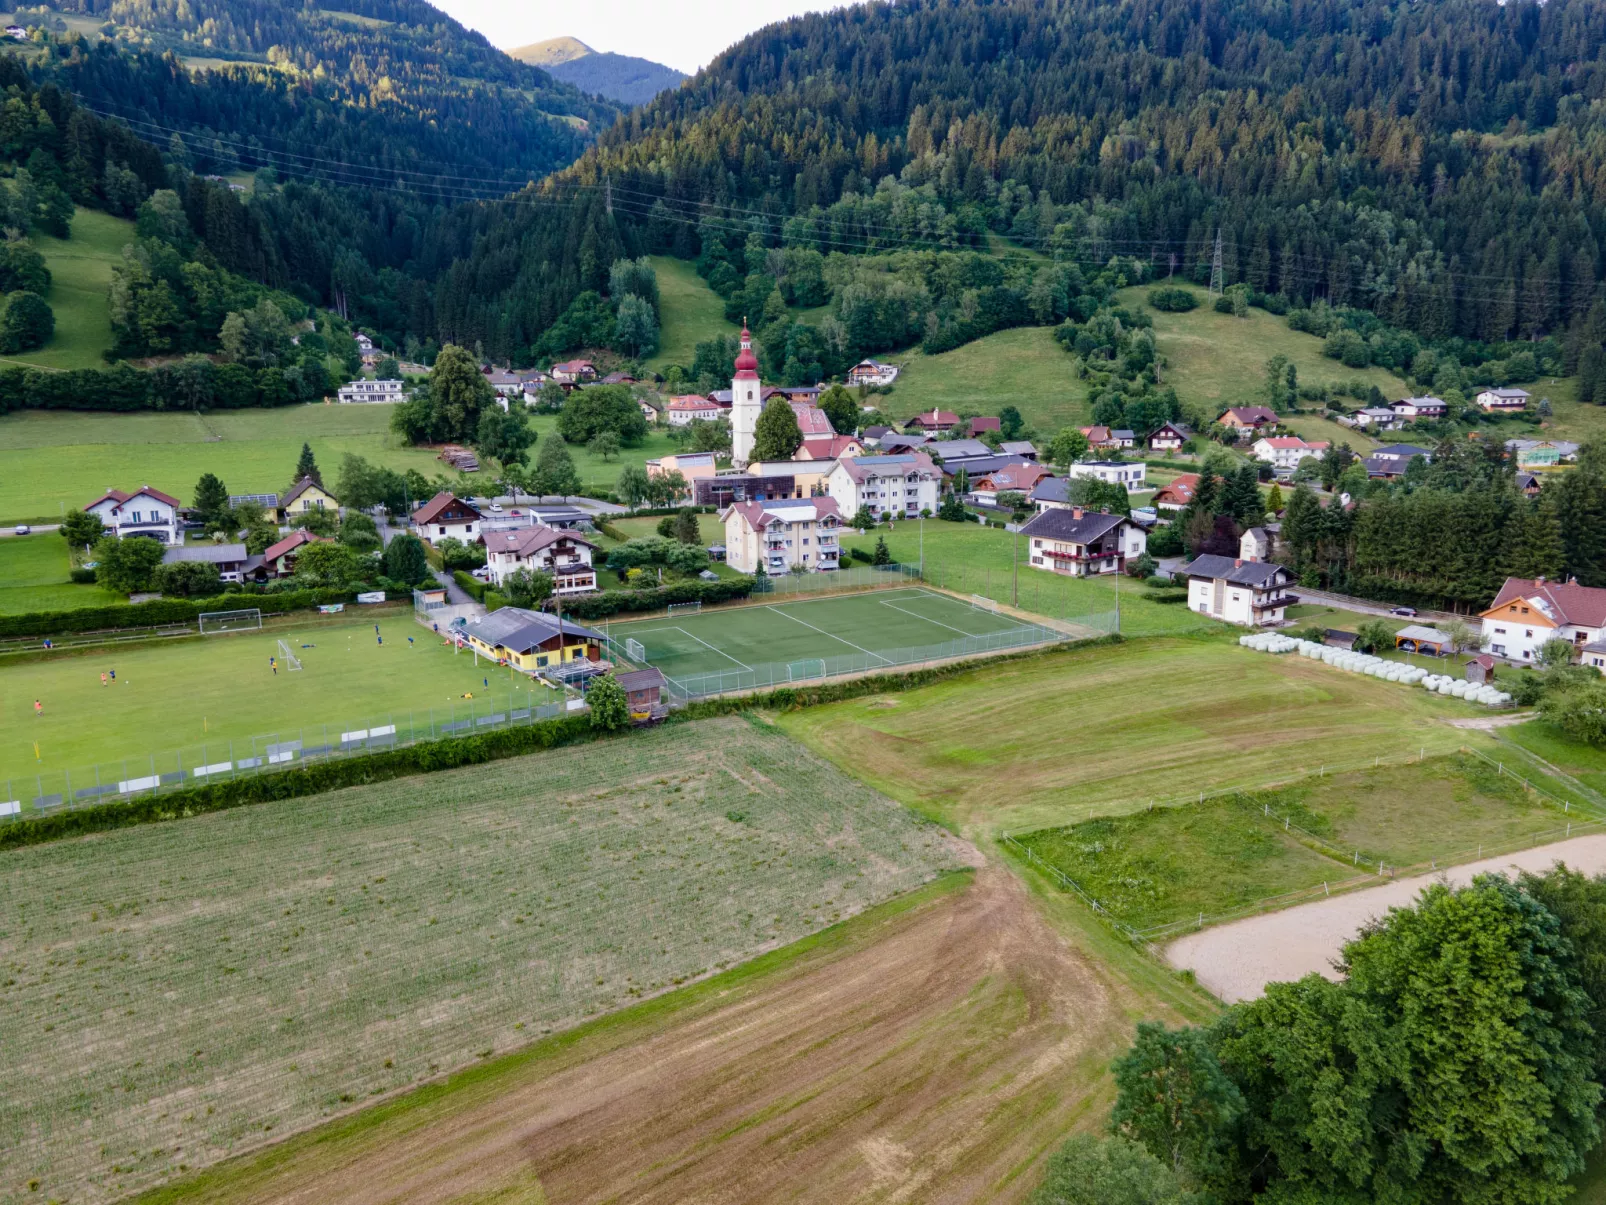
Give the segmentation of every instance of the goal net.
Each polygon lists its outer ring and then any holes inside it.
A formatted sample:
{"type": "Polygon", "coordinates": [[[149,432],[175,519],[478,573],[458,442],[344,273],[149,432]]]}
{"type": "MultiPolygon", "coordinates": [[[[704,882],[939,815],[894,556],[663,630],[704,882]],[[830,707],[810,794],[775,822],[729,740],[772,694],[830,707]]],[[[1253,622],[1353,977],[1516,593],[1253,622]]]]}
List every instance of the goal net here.
{"type": "Polygon", "coordinates": [[[262,626],[260,608],[202,613],[198,616],[200,634],[206,635],[246,630],[260,630],[262,626]]]}
{"type": "Polygon", "coordinates": [[[302,670],[302,664],[289,645],[284,639],[278,639],[278,646],[280,656],[289,671],[302,670]]]}
{"type": "Polygon", "coordinates": [[[973,608],[981,610],[991,611],[997,613],[1000,609],[999,605],[996,601],[981,595],[973,594],[971,597],[971,604],[973,608]]]}
{"type": "Polygon", "coordinates": [[[788,681],[798,681],[826,677],[826,667],[823,659],[806,659],[786,664],[788,681]]]}
{"type": "Polygon", "coordinates": [[[626,655],[634,662],[645,664],[647,660],[644,647],[636,638],[627,638],[625,642],[626,655]]]}
{"type": "Polygon", "coordinates": [[[702,600],[675,604],[670,604],[667,608],[667,614],[673,615],[690,612],[700,612],[702,605],[702,600]]]}

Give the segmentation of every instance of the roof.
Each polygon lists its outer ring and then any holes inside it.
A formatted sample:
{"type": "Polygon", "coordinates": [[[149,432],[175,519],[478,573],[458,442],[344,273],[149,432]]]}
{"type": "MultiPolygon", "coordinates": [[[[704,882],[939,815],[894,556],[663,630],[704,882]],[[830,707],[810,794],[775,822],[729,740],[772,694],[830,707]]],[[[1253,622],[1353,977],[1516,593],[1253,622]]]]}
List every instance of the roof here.
{"type": "Polygon", "coordinates": [[[915,448],[923,447],[932,442],[925,434],[904,434],[888,431],[878,438],[880,446],[884,448],[901,447],[915,448]]]}
{"type": "Polygon", "coordinates": [[[857,368],[864,367],[881,368],[886,368],[892,365],[872,359],[866,359],[859,362],[852,367],[857,368]]]}
{"type": "Polygon", "coordinates": [[[910,452],[901,454],[854,457],[844,457],[838,460],[838,466],[844,470],[853,481],[861,482],[872,476],[885,476],[901,472],[936,472],[936,467],[930,457],[923,452],[910,452]]]}
{"type": "Polygon", "coordinates": [[[576,372],[586,369],[594,369],[593,362],[583,359],[577,359],[552,364],[552,371],[576,372]]]}
{"type": "Polygon", "coordinates": [[[936,441],[932,443],[921,445],[923,449],[941,456],[946,461],[969,458],[991,457],[999,454],[979,440],[963,438],[957,439],[936,441]]]}
{"type": "Polygon", "coordinates": [[[1396,444],[1374,449],[1371,454],[1372,458],[1393,459],[1408,459],[1420,456],[1431,458],[1431,451],[1414,445],[1404,444],[1396,444]]]}
{"type": "Polygon", "coordinates": [[[972,478],[972,490],[977,489],[977,481],[990,481],[995,490],[1028,491],[1041,479],[1052,475],[1049,469],[1039,464],[1028,462],[1020,462],[1015,464],[1005,465],[989,471],[977,478],[972,478]]]}
{"type": "Polygon", "coordinates": [[[286,508],[295,500],[310,489],[316,489],[328,496],[333,497],[323,486],[311,477],[307,476],[298,481],[281,499],[279,505],[286,508]]]}
{"type": "Polygon", "coordinates": [[[1528,599],[1537,602],[1544,613],[1555,622],[1587,627],[1606,627],[1606,588],[1594,588],[1582,586],[1573,581],[1562,583],[1548,581],[1542,578],[1532,580],[1508,577],[1488,609],[1492,610],[1518,598],[1528,599]]]}
{"type": "Polygon", "coordinates": [[[1286,436],[1282,437],[1264,437],[1256,441],[1256,446],[1264,444],[1273,449],[1307,449],[1326,448],[1330,445],[1326,441],[1308,442],[1298,436],[1286,436]]]}
{"type": "Polygon", "coordinates": [[[1419,409],[1426,408],[1447,408],[1447,403],[1441,399],[1430,395],[1403,398],[1392,404],[1396,406],[1411,406],[1419,409]]]}
{"type": "Polygon", "coordinates": [[[279,504],[279,498],[277,494],[268,493],[264,494],[250,494],[230,495],[229,504],[234,507],[244,503],[254,503],[267,508],[277,508],[279,504]]]}
{"type": "Polygon", "coordinates": [[[985,431],[1001,432],[1001,423],[999,418],[988,416],[978,416],[970,419],[968,425],[968,430],[973,434],[985,431]]]}
{"type": "Polygon", "coordinates": [[[683,412],[717,410],[723,409],[719,404],[699,395],[681,395],[670,398],[667,409],[672,412],[683,412]]]}
{"type": "Polygon", "coordinates": [[[808,402],[790,401],[789,403],[797,420],[801,434],[806,438],[813,436],[833,436],[835,432],[826,413],[818,407],[808,402]]]}
{"type": "Polygon", "coordinates": [[[209,545],[204,544],[169,547],[163,552],[163,563],[197,562],[202,563],[229,563],[246,561],[249,555],[243,543],[209,545]]]}
{"type": "Polygon", "coordinates": [[[178,499],[152,488],[144,484],[139,490],[130,493],[109,487],[105,494],[88,504],[84,509],[89,509],[106,500],[112,500],[119,506],[141,495],[147,496],[176,508],[182,506],[178,499]]]}
{"type": "Polygon", "coordinates": [[[300,529],[293,532],[288,536],[267,548],[262,555],[264,562],[272,562],[302,546],[316,541],[317,537],[304,529],[300,529]]]}
{"type": "Polygon", "coordinates": [[[864,438],[869,439],[876,439],[894,432],[891,427],[880,425],[865,427],[863,434],[864,438]]]}
{"type": "Polygon", "coordinates": [[[1186,504],[1191,501],[1199,480],[1199,474],[1181,474],[1168,483],[1160,487],[1155,496],[1155,500],[1159,501],[1162,496],[1167,496],[1166,500],[1173,500],[1186,504]]]}
{"type": "Polygon", "coordinates": [[[803,499],[780,499],[732,503],[721,515],[727,519],[732,512],[740,514],[755,531],[774,522],[787,523],[819,521],[829,517],[842,518],[836,502],[832,497],[822,495],[803,499]]]}
{"type": "Polygon", "coordinates": [[[1051,476],[1039,480],[1033,489],[1030,497],[1033,502],[1052,502],[1065,503],[1069,501],[1068,493],[1071,482],[1070,478],[1055,477],[1051,476]]]}
{"type": "Polygon", "coordinates": [[[1150,440],[1168,430],[1186,438],[1191,436],[1191,431],[1186,424],[1179,422],[1165,422],[1149,435],[1150,440]]]}
{"type": "Polygon", "coordinates": [[[648,667],[640,670],[615,673],[615,680],[627,692],[638,691],[663,686],[664,676],[660,670],[654,667],[648,667]]]}
{"type": "Polygon", "coordinates": [[[1111,437],[1110,428],[1100,425],[1080,428],[1081,433],[1091,442],[1107,442],[1111,437]]]}
{"type": "Polygon", "coordinates": [[[1128,429],[1113,429],[1110,436],[1115,439],[1131,441],[1136,439],[1135,432],[1128,429]]]}
{"type": "Polygon", "coordinates": [[[1089,543],[1100,538],[1129,520],[1124,515],[1073,509],[1057,508],[1041,512],[1022,526],[1021,533],[1028,536],[1077,543],[1089,543]]]}
{"type": "Polygon", "coordinates": [[[557,529],[541,525],[532,525],[508,531],[501,531],[481,537],[482,541],[489,552],[511,553],[519,557],[527,557],[561,540],[567,539],[594,549],[599,546],[570,531],[557,529]]]}
{"type": "Polygon", "coordinates": [[[1221,421],[1225,421],[1229,417],[1234,417],[1243,422],[1254,423],[1275,423],[1279,420],[1275,412],[1264,406],[1239,406],[1228,408],[1221,417],[1221,421]]]}
{"type": "Polygon", "coordinates": [[[1468,660],[1467,665],[1477,664],[1486,670],[1492,670],[1496,664],[1495,658],[1489,654],[1478,654],[1468,660]]]}
{"type": "Polygon", "coordinates": [[[862,442],[852,435],[837,435],[835,436],[811,436],[804,439],[802,448],[807,450],[811,458],[820,459],[834,459],[847,454],[852,447],[862,447],[862,442]]]}
{"type": "Polygon", "coordinates": [[[1395,633],[1397,639],[1407,639],[1422,643],[1447,644],[1451,640],[1448,634],[1433,628],[1423,625],[1406,625],[1395,633]]]}
{"type": "Polygon", "coordinates": [[[1004,441],[1000,443],[999,452],[1027,457],[1034,457],[1038,455],[1038,450],[1031,441],[1020,440],[1016,441],[1004,441]]]}
{"type": "Polygon", "coordinates": [[[930,412],[922,412],[905,421],[905,426],[917,425],[926,426],[951,426],[959,423],[960,419],[956,413],[935,409],[930,412]]]}
{"type": "Polygon", "coordinates": [[[1506,398],[1521,398],[1525,399],[1530,396],[1528,392],[1517,388],[1505,387],[1501,388],[1489,388],[1480,392],[1506,398]]]}
{"type": "Polygon", "coordinates": [[[1273,562],[1249,561],[1211,554],[1203,554],[1182,567],[1180,571],[1192,577],[1201,577],[1249,587],[1265,588],[1272,585],[1279,574],[1284,572],[1283,567],[1273,562]]]}
{"type": "Polygon", "coordinates": [[[466,631],[488,645],[504,647],[515,652],[526,652],[557,636],[560,628],[563,633],[601,642],[604,638],[598,633],[566,619],[560,622],[554,615],[510,606],[500,609],[469,625],[466,631]]]}
{"type": "Polygon", "coordinates": [[[455,504],[471,512],[476,519],[480,517],[478,510],[470,504],[459,499],[448,491],[442,491],[420,507],[412,516],[412,522],[416,524],[427,524],[435,521],[438,516],[455,504]]]}

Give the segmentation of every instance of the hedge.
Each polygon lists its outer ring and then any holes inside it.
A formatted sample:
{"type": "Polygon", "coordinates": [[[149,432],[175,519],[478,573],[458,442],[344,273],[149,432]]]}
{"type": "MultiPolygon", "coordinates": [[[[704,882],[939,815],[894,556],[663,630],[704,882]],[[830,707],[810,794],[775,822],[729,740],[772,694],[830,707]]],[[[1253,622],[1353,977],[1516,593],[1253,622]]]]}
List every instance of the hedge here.
{"type": "Polygon", "coordinates": [[[161,599],[135,604],[120,604],[66,611],[28,613],[0,617],[0,638],[75,632],[109,631],[191,622],[204,612],[258,608],[265,614],[278,614],[325,604],[352,602],[358,590],[325,588],[264,594],[230,593],[206,599],[161,599]]]}
{"type": "Polygon", "coordinates": [[[565,599],[562,610],[566,616],[579,620],[595,620],[626,612],[661,610],[671,604],[700,601],[715,604],[748,597],[754,590],[755,578],[744,576],[713,582],[698,580],[683,581],[652,589],[635,591],[618,590],[565,599]]]}
{"type": "Polygon", "coordinates": [[[487,586],[475,578],[468,572],[461,570],[457,570],[452,573],[453,581],[478,602],[484,603],[487,586]]]}
{"type": "MultiPolygon", "coordinates": [[[[13,821],[0,827],[0,849],[14,849],[75,836],[201,815],[243,806],[297,798],[424,773],[458,768],[629,733],[609,734],[592,727],[588,711],[549,720],[460,737],[439,738],[388,751],[355,755],[335,760],[299,763],[295,768],[13,821]]],[[[927,685],[976,669],[975,660],[913,670],[887,673],[804,687],[784,687],[762,694],[702,700],[672,714],[669,723],[696,720],[764,708],[790,710],[927,685]]],[[[1116,634],[1054,646],[1054,650],[1030,649],[996,655],[991,663],[1042,656],[1046,652],[1121,643],[1124,638],[1116,634]]]]}

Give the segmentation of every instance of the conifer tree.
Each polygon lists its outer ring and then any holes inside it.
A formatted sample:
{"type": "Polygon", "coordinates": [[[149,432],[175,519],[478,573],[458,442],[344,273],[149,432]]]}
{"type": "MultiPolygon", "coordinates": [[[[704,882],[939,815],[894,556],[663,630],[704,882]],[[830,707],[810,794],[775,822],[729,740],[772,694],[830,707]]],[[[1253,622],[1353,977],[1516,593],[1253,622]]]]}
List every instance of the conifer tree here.
{"type": "Polygon", "coordinates": [[[304,442],[291,483],[293,485],[309,477],[321,488],[323,484],[320,471],[309,443],[304,442]]]}

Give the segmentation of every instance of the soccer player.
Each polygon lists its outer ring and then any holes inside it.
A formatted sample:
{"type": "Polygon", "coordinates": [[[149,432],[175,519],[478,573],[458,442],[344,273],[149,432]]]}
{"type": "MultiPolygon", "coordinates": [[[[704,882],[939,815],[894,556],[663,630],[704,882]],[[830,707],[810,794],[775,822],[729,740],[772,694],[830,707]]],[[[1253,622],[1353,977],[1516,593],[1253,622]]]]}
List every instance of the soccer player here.
{"type": "Polygon", "coordinates": [[[111,668],[109,672],[110,680],[114,682],[116,681],[116,675],[115,668],[111,668]]]}
{"type": "Polygon", "coordinates": [[[270,669],[274,677],[277,672],[276,658],[270,654],[270,669]]]}
{"type": "Polygon", "coordinates": [[[37,717],[42,717],[43,710],[42,703],[37,697],[34,703],[35,713],[37,717]]]}
{"type": "Polygon", "coordinates": [[[102,671],[100,676],[102,681],[103,688],[108,685],[108,677],[106,672],[102,671]]]}

